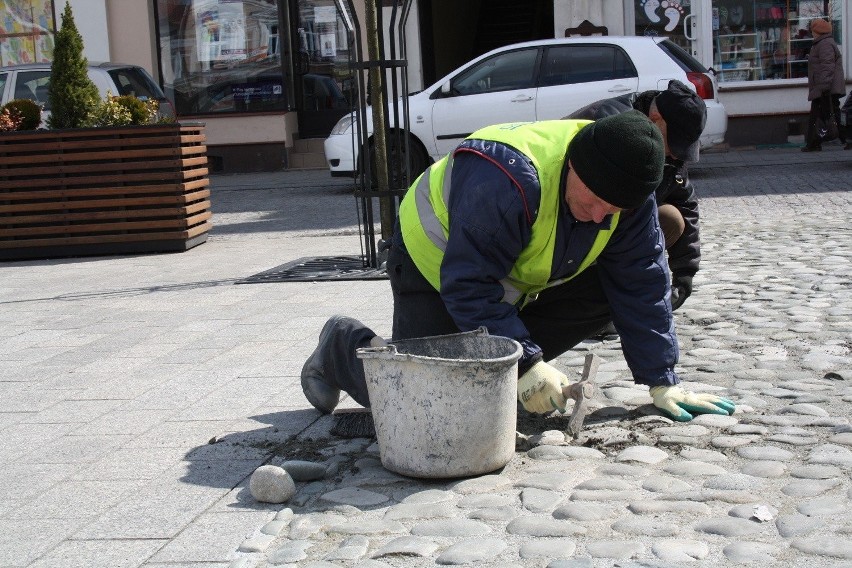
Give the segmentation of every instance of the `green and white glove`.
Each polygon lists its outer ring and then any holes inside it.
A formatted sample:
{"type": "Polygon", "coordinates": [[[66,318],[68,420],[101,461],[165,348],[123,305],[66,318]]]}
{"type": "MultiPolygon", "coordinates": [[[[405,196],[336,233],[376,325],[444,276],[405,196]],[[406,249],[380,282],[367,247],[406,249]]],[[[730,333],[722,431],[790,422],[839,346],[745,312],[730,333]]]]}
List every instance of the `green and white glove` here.
{"type": "Polygon", "coordinates": [[[688,391],[679,386],[657,386],[650,388],[650,394],[653,399],[653,404],[667,416],[677,421],[689,421],[693,419],[693,415],[704,414],[733,415],[735,408],[735,403],[725,398],[709,394],[688,391]]]}
{"type": "Polygon", "coordinates": [[[541,361],[532,366],[528,371],[521,376],[518,382],[518,398],[527,412],[541,414],[549,413],[556,409],[564,413],[567,400],[562,391],[563,387],[568,386],[569,378],[552,366],[541,361]]]}

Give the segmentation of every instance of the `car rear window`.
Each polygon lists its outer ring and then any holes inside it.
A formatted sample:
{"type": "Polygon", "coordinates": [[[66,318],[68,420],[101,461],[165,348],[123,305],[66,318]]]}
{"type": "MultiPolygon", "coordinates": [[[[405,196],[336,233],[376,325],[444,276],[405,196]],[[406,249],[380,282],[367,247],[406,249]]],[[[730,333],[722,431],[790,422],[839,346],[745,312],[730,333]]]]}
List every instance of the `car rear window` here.
{"type": "Polygon", "coordinates": [[[670,40],[666,39],[657,44],[668,56],[686,72],[693,72],[708,73],[709,71],[697,60],[685,50],[670,40]]]}
{"type": "Polygon", "coordinates": [[[545,57],[545,62],[541,82],[543,86],[581,83],[629,78],[637,76],[637,71],[629,58],[620,47],[611,45],[568,45],[548,48],[545,57]]]}
{"type": "Polygon", "coordinates": [[[143,100],[151,98],[159,100],[165,98],[161,90],[145,73],[141,68],[128,67],[124,68],[109,69],[108,72],[119,90],[118,95],[130,95],[143,100]]]}

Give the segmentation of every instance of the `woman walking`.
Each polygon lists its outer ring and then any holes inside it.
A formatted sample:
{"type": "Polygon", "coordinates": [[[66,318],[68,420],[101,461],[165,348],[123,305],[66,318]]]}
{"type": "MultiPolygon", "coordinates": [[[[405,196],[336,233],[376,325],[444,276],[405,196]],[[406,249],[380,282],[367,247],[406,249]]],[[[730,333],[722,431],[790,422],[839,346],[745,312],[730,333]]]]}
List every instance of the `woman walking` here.
{"type": "Polygon", "coordinates": [[[839,101],[845,94],[845,83],[840,50],[832,36],[832,24],[824,19],[815,19],[810,22],[810,30],[814,38],[808,59],[808,99],[811,103],[808,128],[806,136],[806,145],[802,148],[802,152],[821,151],[821,141],[817,133],[816,123],[818,118],[827,119],[829,114],[833,109],[833,118],[838,128],[840,141],[845,144],[844,149],[850,149],[850,145],[846,144],[845,135],[839,123],[840,112],[839,101]]]}

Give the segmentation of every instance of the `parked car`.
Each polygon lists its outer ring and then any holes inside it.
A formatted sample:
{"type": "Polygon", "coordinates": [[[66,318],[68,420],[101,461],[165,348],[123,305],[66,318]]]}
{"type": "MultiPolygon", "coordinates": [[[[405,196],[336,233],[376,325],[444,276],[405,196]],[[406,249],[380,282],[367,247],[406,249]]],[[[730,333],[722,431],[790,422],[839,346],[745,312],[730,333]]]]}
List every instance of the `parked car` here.
{"type": "MultiPolygon", "coordinates": [[[[115,63],[93,63],[88,65],[88,75],[99,91],[102,98],[106,98],[108,91],[114,95],[132,95],[142,100],[155,99],[160,102],[159,113],[162,117],[175,118],[175,108],[154,80],[144,68],[134,65],[115,63]]],[[[45,127],[50,113],[48,95],[51,67],[50,63],[40,63],[11,66],[0,69],[0,105],[15,99],[30,99],[42,105],[42,126],[45,127]]]]}
{"type": "MultiPolygon", "coordinates": [[[[458,68],[422,91],[410,95],[408,102],[410,129],[408,161],[414,174],[421,172],[431,163],[448,153],[464,138],[477,129],[495,123],[559,119],[596,100],[636,92],[665,89],[671,79],[677,79],[693,87],[706,103],[708,115],[706,125],[700,139],[702,149],[723,142],[727,126],[727,113],[719,100],[715,76],[687,52],[665,37],[627,36],[595,36],[534,41],[505,46],[491,51],[458,68]]],[[[358,127],[354,113],[343,117],[335,126],[323,145],[332,176],[352,176],[359,168],[358,127]]],[[[372,115],[368,106],[368,134],[372,136],[372,115]]]]}

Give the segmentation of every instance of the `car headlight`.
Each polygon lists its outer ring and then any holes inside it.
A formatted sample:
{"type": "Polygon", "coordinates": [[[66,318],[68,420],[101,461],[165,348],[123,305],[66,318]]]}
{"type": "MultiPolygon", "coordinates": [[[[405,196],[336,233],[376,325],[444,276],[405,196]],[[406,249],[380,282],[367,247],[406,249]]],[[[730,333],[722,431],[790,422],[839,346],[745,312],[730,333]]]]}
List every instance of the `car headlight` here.
{"type": "Polygon", "coordinates": [[[354,115],[348,115],[341,118],[335,125],[331,131],[331,135],[339,135],[344,134],[351,128],[353,123],[354,123],[355,117],[354,115]]]}

